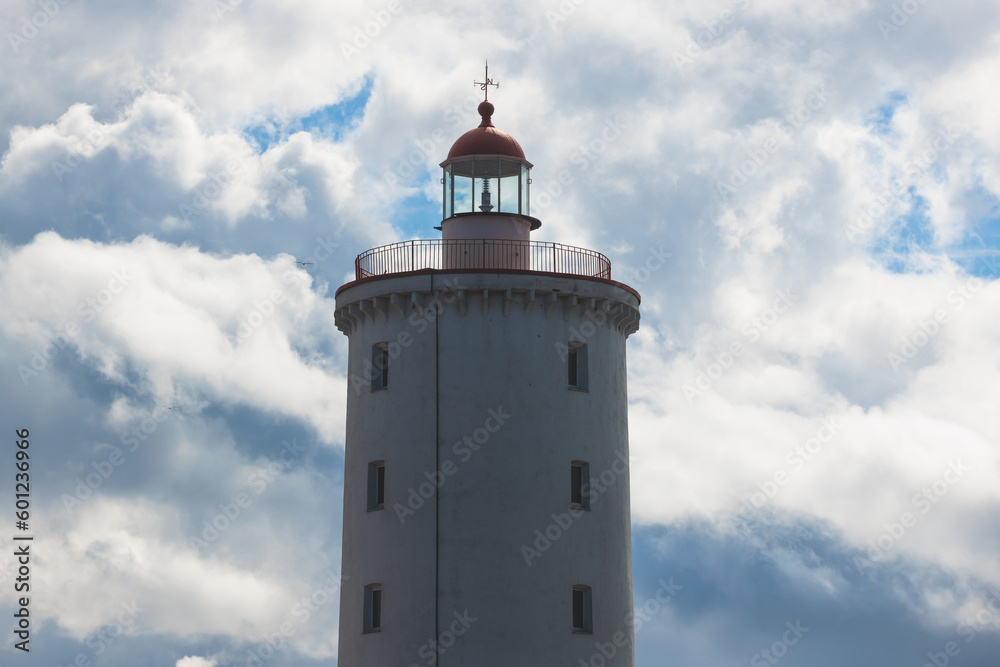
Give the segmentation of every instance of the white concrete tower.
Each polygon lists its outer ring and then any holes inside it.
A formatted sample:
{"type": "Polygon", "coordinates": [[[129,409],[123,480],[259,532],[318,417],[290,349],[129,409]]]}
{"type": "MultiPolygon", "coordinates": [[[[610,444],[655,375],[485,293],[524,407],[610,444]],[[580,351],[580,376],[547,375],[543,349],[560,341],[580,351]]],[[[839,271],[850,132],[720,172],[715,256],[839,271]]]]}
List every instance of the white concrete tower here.
{"type": "Polygon", "coordinates": [[[493,104],[480,104],[481,124],[457,140],[443,163],[443,238],[396,243],[364,252],[356,259],[356,279],[338,288],[336,324],[349,338],[349,386],[347,411],[339,663],[343,667],[507,667],[634,666],[631,625],[632,597],[625,339],[639,327],[639,294],[611,278],[610,261],[598,252],[528,238],[542,223],[529,215],[530,165],[517,141],[492,125],[493,104]]]}

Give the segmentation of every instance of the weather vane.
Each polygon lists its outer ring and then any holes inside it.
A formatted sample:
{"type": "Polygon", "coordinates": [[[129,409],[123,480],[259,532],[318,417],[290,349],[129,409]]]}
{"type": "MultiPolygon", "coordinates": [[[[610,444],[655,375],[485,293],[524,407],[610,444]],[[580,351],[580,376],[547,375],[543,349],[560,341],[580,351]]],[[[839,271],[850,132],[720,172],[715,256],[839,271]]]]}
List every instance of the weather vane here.
{"type": "Polygon", "coordinates": [[[499,88],[499,82],[494,83],[492,79],[488,75],[488,60],[486,61],[485,76],[485,82],[474,81],[474,85],[478,86],[482,91],[483,89],[485,95],[485,99],[488,100],[488,87],[493,86],[499,88]]]}

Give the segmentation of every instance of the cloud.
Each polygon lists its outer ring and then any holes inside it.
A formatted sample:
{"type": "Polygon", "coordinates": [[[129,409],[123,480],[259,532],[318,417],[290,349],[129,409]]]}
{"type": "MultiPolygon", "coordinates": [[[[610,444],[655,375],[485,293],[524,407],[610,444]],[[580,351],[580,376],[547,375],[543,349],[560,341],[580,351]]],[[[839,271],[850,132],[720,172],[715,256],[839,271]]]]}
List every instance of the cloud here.
{"type": "Polygon", "coordinates": [[[123,605],[131,611],[130,625],[183,635],[206,632],[253,636],[281,624],[281,610],[291,607],[292,597],[278,581],[210,559],[200,558],[196,550],[186,546],[183,533],[178,530],[178,517],[172,508],[130,499],[126,501],[96,500],[81,508],[72,527],[63,534],[49,536],[59,545],[61,556],[39,565],[39,575],[59,585],[64,592],[58,610],[42,605],[39,611],[45,616],[57,616],[60,624],[80,639],[122,615],[123,605]],[[111,575],[100,590],[93,586],[103,578],[101,571],[111,575]],[[275,603],[269,612],[265,599],[275,603]]]}
{"type": "Polygon", "coordinates": [[[216,667],[217,661],[199,657],[185,657],[179,660],[178,660],[175,667],[216,667]]]}
{"type": "Polygon", "coordinates": [[[670,523],[695,515],[710,517],[764,507],[802,513],[831,522],[857,549],[875,541],[907,511],[919,522],[902,541],[891,539],[893,555],[903,553],[993,582],[1000,574],[985,553],[979,521],[981,509],[1000,505],[993,450],[1000,433],[980,418],[999,397],[1000,384],[979,370],[997,363],[996,337],[982,319],[995,310],[1000,295],[995,284],[960,274],[898,275],[870,265],[844,266],[805,293],[788,286],[789,299],[732,285],[718,293],[718,324],[694,349],[680,355],[667,349],[655,330],[640,331],[633,349],[630,429],[633,457],[633,511],[639,523],[670,523]]]}
{"type": "Polygon", "coordinates": [[[261,221],[302,226],[321,216],[326,232],[340,233],[350,219],[369,218],[368,225],[346,229],[348,234],[367,238],[370,228],[388,230],[384,224],[370,218],[379,214],[379,205],[355,195],[357,162],[348,146],[299,132],[260,153],[250,137],[235,129],[213,132],[201,127],[197,115],[185,99],[148,90],[120,110],[120,116],[101,122],[92,105],[74,104],[55,122],[37,127],[16,126],[10,134],[10,147],[0,163],[0,199],[20,210],[23,224],[13,239],[24,243],[34,232],[53,228],[68,236],[91,233],[95,227],[115,233],[101,235],[112,238],[143,232],[160,233],[180,238],[193,232],[210,237],[226,229],[261,221]],[[114,202],[96,218],[89,210],[95,202],[114,202]],[[43,194],[55,190],[66,193],[64,198],[46,199],[43,194]],[[330,216],[341,220],[331,225],[330,216]]]}
{"type": "MultiPolygon", "coordinates": [[[[165,665],[238,663],[328,579],[338,557],[347,342],[333,325],[331,289],[350,279],[358,251],[406,238],[431,236],[440,211],[438,164],[455,138],[478,123],[476,76],[485,49],[497,79],[495,123],[518,138],[532,163],[537,237],[608,252],[618,278],[642,292],[643,327],[628,342],[636,602],[653,593],[660,573],[674,572],[686,589],[637,636],[643,667],[667,652],[692,665],[749,662],[798,618],[812,628],[786,660],[922,664],[989,604],[985,590],[998,584],[998,446],[997,221],[1000,181],[995,87],[1000,11],[992,0],[951,3],[780,0],[654,3],[511,3],[470,12],[464,3],[417,4],[292,2],[280,6],[232,1],[205,5],[65,3],[29,41],[0,53],[0,352],[3,417],[30,424],[44,439],[46,541],[59,547],[38,560],[39,575],[66,600],[38,607],[61,665],[92,654],[86,638],[115,620],[134,599],[144,610],[110,650],[109,664],[133,664],[153,644],[165,665]],[[286,445],[304,449],[259,495],[254,490],[286,445]],[[254,500],[215,540],[205,538],[241,492],[254,500]]],[[[336,603],[302,624],[286,660],[298,667],[335,655],[336,603]]],[[[980,624],[961,655],[968,664],[987,665],[995,653],[995,619],[980,624]]],[[[15,31],[40,5],[22,0],[2,11],[15,31]]]]}
{"type": "MultiPolygon", "coordinates": [[[[332,322],[332,303],[312,290],[312,279],[286,255],[267,262],[256,256],[213,257],[189,247],[175,247],[144,236],[124,245],[67,240],[51,232],[40,234],[33,242],[6,255],[0,268],[0,291],[18,315],[4,322],[6,334],[23,337],[36,353],[65,348],[113,382],[131,385],[131,373],[138,373],[140,385],[161,404],[195,404],[202,397],[228,405],[247,404],[268,412],[293,416],[312,425],[327,443],[339,442],[344,426],[339,408],[346,396],[345,379],[317,359],[302,358],[296,350],[323,347],[337,333],[332,322]],[[184,386],[197,394],[184,396],[184,386]]],[[[27,387],[47,367],[46,359],[24,359],[17,369],[27,387]]]]}

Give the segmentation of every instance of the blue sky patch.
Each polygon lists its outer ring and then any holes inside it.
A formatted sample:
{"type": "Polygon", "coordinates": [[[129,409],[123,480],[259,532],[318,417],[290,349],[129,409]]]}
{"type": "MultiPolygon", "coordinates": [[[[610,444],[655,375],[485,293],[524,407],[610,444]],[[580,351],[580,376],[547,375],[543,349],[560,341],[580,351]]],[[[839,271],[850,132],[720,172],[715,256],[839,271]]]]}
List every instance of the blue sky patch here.
{"type": "Polygon", "coordinates": [[[888,233],[875,240],[871,249],[873,255],[889,270],[896,273],[907,273],[915,270],[908,258],[913,253],[945,253],[951,261],[961,266],[968,274],[982,278],[1000,278],[1000,206],[993,206],[989,216],[981,219],[974,229],[968,232],[961,241],[943,248],[935,240],[933,226],[929,216],[929,207],[925,198],[916,194],[916,189],[911,187],[908,192],[911,198],[911,206],[907,213],[892,222],[888,233]]]}
{"type": "Polygon", "coordinates": [[[962,242],[954,248],[950,249],[950,253],[956,262],[962,266],[969,275],[993,279],[1000,278],[1000,215],[981,222],[976,230],[966,235],[962,242]]]}
{"type": "Polygon", "coordinates": [[[302,131],[309,132],[334,141],[339,140],[362,118],[373,89],[374,78],[366,77],[359,90],[352,96],[338,103],[320,108],[305,116],[293,119],[283,118],[280,111],[261,123],[245,129],[244,132],[255,140],[262,152],[286,139],[292,134],[302,131]]]}
{"type": "Polygon", "coordinates": [[[441,225],[442,216],[442,206],[440,201],[429,201],[422,192],[416,192],[402,201],[394,212],[392,219],[395,225],[406,238],[437,238],[441,233],[433,228],[441,225]]]}
{"type": "Polygon", "coordinates": [[[911,198],[910,211],[893,222],[887,234],[876,240],[872,250],[873,254],[891,271],[897,273],[911,272],[913,268],[907,260],[912,252],[931,252],[935,242],[932,224],[928,215],[928,206],[925,198],[915,194],[915,189],[911,187],[908,192],[911,198]]]}
{"type": "Polygon", "coordinates": [[[878,135],[886,135],[890,133],[892,122],[896,109],[905,102],[907,101],[907,95],[902,92],[893,92],[888,95],[886,103],[874,109],[866,120],[866,125],[870,127],[878,135]]]}

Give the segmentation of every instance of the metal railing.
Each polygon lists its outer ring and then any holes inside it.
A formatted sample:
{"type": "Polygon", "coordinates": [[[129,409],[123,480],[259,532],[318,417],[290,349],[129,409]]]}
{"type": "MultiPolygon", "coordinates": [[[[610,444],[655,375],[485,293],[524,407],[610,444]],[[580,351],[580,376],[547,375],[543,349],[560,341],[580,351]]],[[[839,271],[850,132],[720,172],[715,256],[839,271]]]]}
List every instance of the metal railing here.
{"type": "Polygon", "coordinates": [[[558,243],[499,239],[431,239],[400,242],[367,250],[355,259],[356,280],[426,269],[509,269],[555,273],[573,276],[611,279],[611,265],[609,259],[599,252],[558,243]]]}

